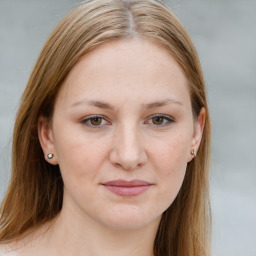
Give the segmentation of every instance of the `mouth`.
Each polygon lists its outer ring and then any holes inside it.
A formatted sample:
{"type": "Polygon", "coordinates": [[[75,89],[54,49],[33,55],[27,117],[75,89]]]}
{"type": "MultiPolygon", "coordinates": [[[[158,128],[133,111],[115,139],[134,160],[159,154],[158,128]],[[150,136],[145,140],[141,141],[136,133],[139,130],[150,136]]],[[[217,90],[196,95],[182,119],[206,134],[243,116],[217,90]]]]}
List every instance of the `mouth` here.
{"type": "Polygon", "coordinates": [[[137,196],[143,193],[149,189],[153,184],[150,183],[142,180],[133,180],[129,181],[123,180],[114,180],[102,184],[105,188],[117,195],[122,196],[128,197],[137,196]]]}

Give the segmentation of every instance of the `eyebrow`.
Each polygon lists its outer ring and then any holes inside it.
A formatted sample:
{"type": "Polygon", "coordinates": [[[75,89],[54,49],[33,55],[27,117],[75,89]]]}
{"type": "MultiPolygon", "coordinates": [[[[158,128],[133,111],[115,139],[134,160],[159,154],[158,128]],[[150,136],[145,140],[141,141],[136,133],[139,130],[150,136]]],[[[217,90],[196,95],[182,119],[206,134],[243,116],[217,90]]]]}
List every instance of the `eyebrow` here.
{"type": "MultiPolygon", "coordinates": [[[[95,100],[91,100],[83,99],[72,104],[71,107],[74,107],[80,105],[85,104],[97,107],[98,108],[104,109],[108,109],[112,110],[116,108],[115,107],[106,102],[95,100]]],[[[146,104],[142,104],[143,109],[145,109],[147,110],[152,108],[164,106],[170,104],[168,103],[177,104],[183,107],[183,105],[181,102],[171,98],[169,98],[167,99],[146,104]]]]}
{"type": "Polygon", "coordinates": [[[147,104],[143,104],[143,108],[146,109],[150,109],[152,108],[164,106],[170,104],[168,103],[177,104],[181,106],[184,105],[181,102],[174,99],[169,98],[161,101],[158,101],[147,104]]]}
{"type": "Polygon", "coordinates": [[[113,109],[115,108],[111,105],[105,102],[96,100],[88,100],[84,99],[79,101],[78,101],[72,104],[71,107],[73,107],[84,104],[91,105],[99,108],[106,109],[113,109]]]}

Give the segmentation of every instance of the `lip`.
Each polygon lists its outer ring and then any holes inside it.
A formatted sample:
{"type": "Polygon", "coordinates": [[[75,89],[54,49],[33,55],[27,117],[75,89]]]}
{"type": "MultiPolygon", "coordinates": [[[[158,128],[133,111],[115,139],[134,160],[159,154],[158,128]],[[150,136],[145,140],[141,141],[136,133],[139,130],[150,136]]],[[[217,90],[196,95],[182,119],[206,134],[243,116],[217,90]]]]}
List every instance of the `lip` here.
{"type": "Polygon", "coordinates": [[[128,197],[137,196],[141,194],[150,188],[153,184],[150,183],[142,180],[133,180],[129,181],[125,180],[114,180],[102,184],[105,188],[109,190],[115,194],[120,196],[124,196],[128,197]]]}

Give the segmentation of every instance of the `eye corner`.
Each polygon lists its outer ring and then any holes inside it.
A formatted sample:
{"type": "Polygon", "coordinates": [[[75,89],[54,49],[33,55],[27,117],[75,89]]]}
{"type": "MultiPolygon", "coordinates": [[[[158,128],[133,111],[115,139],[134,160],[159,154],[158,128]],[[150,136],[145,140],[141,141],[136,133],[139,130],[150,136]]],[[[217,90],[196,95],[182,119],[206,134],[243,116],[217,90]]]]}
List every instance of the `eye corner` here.
{"type": "Polygon", "coordinates": [[[168,126],[175,122],[175,118],[172,117],[172,116],[164,114],[153,114],[148,117],[144,123],[144,124],[148,124],[155,127],[159,128],[163,128],[168,126]],[[159,120],[156,122],[160,121],[160,123],[158,124],[153,122],[153,119],[156,118],[159,120]]]}
{"type": "Polygon", "coordinates": [[[99,115],[95,114],[96,115],[89,115],[85,117],[83,117],[80,121],[81,124],[90,128],[94,128],[98,129],[103,127],[104,126],[108,126],[113,124],[103,115],[99,115]],[[93,124],[94,120],[96,123],[93,124]],[[97,123],[98,122],[100,123],[97,123]]]}

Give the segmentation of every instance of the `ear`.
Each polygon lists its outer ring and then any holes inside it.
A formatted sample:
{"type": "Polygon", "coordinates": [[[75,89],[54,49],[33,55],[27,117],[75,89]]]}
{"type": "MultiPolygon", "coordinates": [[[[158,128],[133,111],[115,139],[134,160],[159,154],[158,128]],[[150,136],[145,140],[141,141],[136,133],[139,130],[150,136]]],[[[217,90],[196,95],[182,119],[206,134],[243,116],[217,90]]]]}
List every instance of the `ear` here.
{"type": "Polygon", "coordinates": [[[191,153],[191,150],[194,150],[195,154],[197,153],[200,145],[203,133],[205,123],[205,119],[206,113],[205,108],[201,108],[200,112],[197,118],[194,123],[194,130],[191,144],[190,151],[188,157],[188,162],[189,162],[196,156],[191,153]]]}
{"type": "Polygon", "coordinates": [[[40,116],[38,120],[38,136],[42,150],[43,150],[45,159],[48,163],[55,165],[59,164],[58,163],[57,155],[56,152],[54,142],[53,132],[50,124],[48,119],[46,117],[40,116]],[[52,158],[48,158],[47,154],[53,154],[53,156],[52,158]]]}

